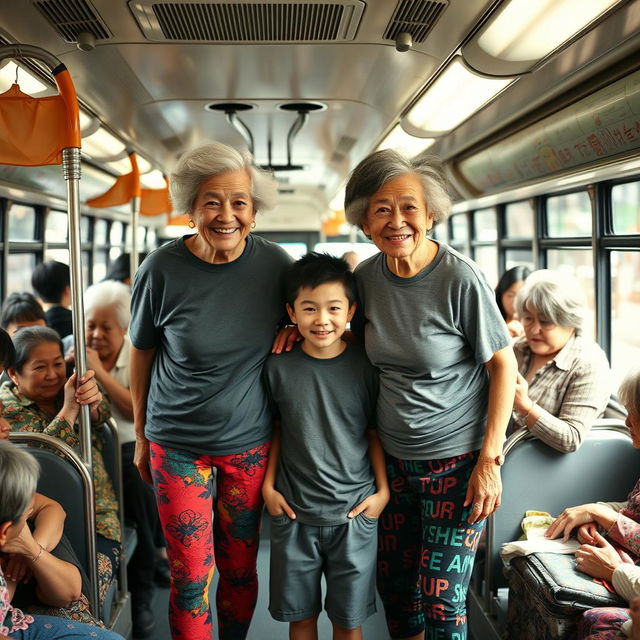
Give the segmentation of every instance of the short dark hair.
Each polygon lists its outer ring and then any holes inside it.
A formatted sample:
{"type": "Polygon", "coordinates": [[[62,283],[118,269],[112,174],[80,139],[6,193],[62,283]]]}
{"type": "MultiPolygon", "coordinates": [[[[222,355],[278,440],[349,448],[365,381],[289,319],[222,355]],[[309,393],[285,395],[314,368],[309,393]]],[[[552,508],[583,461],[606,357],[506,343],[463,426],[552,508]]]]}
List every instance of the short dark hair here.
{"type": "Polygon", "coordinates": [[[287,301],[292,307],[300,291],[304,287],[315,288],[322,284],[336,282],[343,284],[345,293],[350,305],[356,301],[354,276],[345,260],[325,253],[309,252],[289,267],[286,280],[286,295],[287,301]]]}
{"type": "Polygon", "coordinates": [[[518,265],[504,272],[499,281],[495,291],[497,305],[504,319],[508,318],[502,302],[502,296],[515,282],[522,281],[524,282],[528,276],[533,272],[527,265],[518,265]]]}
{"type": "Polygon", "coordinates": [[[29,359],[34,349],[41,344],[46,343],[55,343],[59,345],[61,353],[64,353],[61,339],[58,333],[51,328],[34,326],[35,327],[24,327],[13,336],[13,343],[15,350],[15,358],[12,367],[17,373],[21,373],[24,366],[29,359]]]}
{"type": "Polygon", "coordinates": [[[12,340],[8,333],[3,329],[0,328],[0,363],[5,370],[9,367],[13,365],[15,358],[15,348],[12,340]]]}
{"type": "Polygon", "coordinates": [[[37,265],[33,272],[31,281],[33,289],[42,300],[48,303],[60,303],[64,292],[65,287],[70,286],[70,273],[69,266],[63,263],[56,261],[50,261],[37,265]]]}
{"type": "Polygon", "coordinates": [[[5,300],[2,306],[2,311],[0,317],[0,327],[7,329],[9,325],[21,322],[33,322],[39,320],[45,320],[45,315],[42,307],[31,293],[25,292],[13,292],[5,300]]]}

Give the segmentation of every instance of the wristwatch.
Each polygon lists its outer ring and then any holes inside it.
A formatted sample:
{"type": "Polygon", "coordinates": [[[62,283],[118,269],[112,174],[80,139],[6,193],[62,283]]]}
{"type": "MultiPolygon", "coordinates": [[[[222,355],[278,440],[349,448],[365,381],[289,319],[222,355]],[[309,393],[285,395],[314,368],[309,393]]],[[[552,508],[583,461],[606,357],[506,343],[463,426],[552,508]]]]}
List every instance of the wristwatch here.
{"type": "Polygon", "coordinates": [[[503,466],[505,459],[504,455],[500,454],[494,457],[486,456],[482,456],[484,455],[479,456],[477,462],[481,462],[492,463],[498,466],[503,466]]]}

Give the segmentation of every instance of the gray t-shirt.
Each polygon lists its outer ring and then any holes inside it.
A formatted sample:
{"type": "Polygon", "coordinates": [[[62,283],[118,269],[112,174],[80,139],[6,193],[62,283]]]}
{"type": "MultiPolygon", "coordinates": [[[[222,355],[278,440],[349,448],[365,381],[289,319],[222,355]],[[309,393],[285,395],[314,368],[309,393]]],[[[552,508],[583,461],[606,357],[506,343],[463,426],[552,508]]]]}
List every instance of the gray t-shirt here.
{"type": "Polygon", "coordinates": [[[297,520],[307,525],[326,526],[346,523],[349,510],[375,491],[375,484],[368,454],[367,428],[375,427],[375,411],[378,388],[378,373],[368,360],[362,348],[351,344],[338,357],[327,359],[312,358],[297,344],[291,352],[270,356],[265,366],[265,378],[274,416],[281,421],[281,446],[276,486],[296,513],[297,520]]]}
{"type": "Polygon", "coordinates": [[[209,264],[199,259],[188,250],[182,238],[170,242],[148,256],[136,274],[132,292],[132,317],[129,331],[132,344],[139,349],[157,348],[152,370],[147,404],[146,435],[150,441],[167,446],[185,449],[199,454],[226,455],[246,450],[270,440],[271,419],[261,374],[264,362],[270,352],[277,326],[285,311],[283,286],[284,274],[291,260],[284,250],[269,241],[249,235],[242,256],[228,264],[209,264]]]}
{"type": "Polygon", "coordinates": [[[489,379],[484,363],[497,351],[511,344],[504,322],[497,308],[494,294],[477,265],[445,244],[440,243],[434,260],[422,272],[411,278],[398,277],[389,270],[383,254],[378,254],[360,264],[355,273],[360,301],[359,313],[352,324],[357,333],[364,331],[366,350],[371,362],[381,371],[377,418],[380,438],[386,451],[399,459],[436,459],[465,453],[481,448],[486,425],[489,379]]]}

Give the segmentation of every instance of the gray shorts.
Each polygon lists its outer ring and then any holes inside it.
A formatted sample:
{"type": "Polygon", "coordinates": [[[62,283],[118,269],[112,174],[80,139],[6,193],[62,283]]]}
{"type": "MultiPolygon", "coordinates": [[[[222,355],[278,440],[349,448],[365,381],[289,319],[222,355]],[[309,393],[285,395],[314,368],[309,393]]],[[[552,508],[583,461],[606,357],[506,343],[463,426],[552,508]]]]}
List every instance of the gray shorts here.
{"type": "Polygon", "coordinates": [[[269,611],[274,619],[285,622],[295,622],[316,616],[322,611],[321,578],[324,573],[327,585],[325,608],[332,623],[347,629],[357,628],[371,615],[376,612],[375,599],[375,586],[377,543],[377,521],[362,514],[343,524],[332,526],[317,526],[302,524],[283,515],[271,517],[270,592],[269,611]]]}

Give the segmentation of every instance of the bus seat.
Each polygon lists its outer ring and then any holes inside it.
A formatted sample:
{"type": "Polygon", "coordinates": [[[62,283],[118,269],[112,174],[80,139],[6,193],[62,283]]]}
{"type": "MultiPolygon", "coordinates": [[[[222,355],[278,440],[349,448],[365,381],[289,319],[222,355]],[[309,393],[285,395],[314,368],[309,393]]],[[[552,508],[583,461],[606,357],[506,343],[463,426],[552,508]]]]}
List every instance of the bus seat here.
{"type": "MultiPolygon", "coordinates": [[[[560,453],[531,436],[526,429],[519,430],[510,436],[505,445],[505,461],[502,471],[503,492],[501,506],[488,520],[483,584],[473,586],[475,602],[469,604],[477,619],[479,611],[488,619],[505,610],[508,593],[500,552],[503,543],[518,539],[522,533],[520,524],[526,510],[542,510],[557,516],[565,507],[595,501],[619,501],[625,499],[637,480],[640,467],[640,451],[634,450],[627,427],[619,420],[601,419],[596,421],[578,451],[570,453],[560,453]]],[[[486,630],[485,621],[474,631],[474,615],[470,615],[471,631],[478,637],[490,637],[486,630]]]]}

